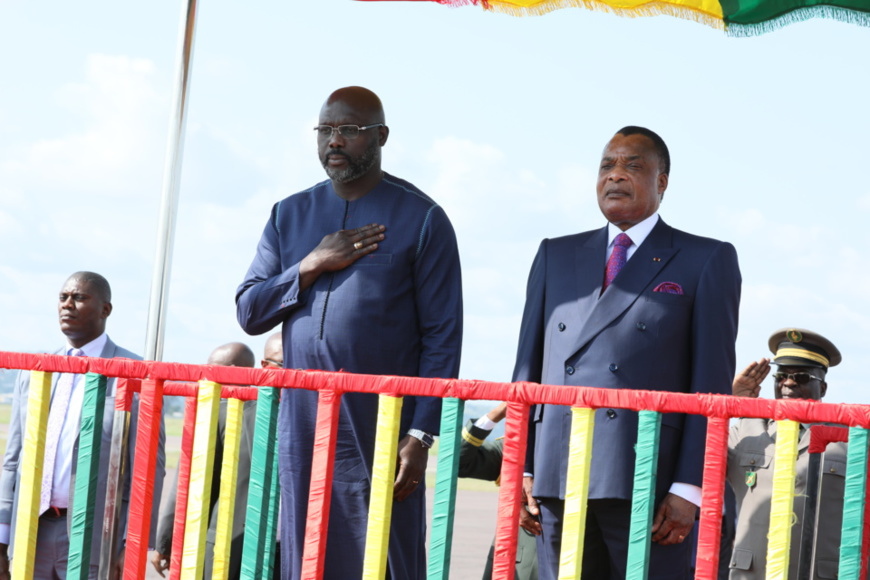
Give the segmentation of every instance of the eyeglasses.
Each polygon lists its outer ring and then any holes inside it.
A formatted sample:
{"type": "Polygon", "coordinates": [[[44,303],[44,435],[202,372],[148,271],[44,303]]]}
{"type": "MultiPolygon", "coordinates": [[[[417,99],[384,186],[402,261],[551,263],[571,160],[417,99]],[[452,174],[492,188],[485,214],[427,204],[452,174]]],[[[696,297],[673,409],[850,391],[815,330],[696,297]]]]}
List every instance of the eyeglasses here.
{"type": "Polygon", "coordinates": [[[356,139],[362,131],[377,127],[385,127],[384,123],[378,123],[364,126],[352,125],[342,125],[335,127],[328,125],[320,125],[314,128],[319,138],[332,138],[335,131],[338,131],[341,137],[349,140],[356,139]]]}
{"type": "Polygon", "coordinates": [[[279,368],[283,368],[283,362],[280,362],[273,359],[267,358],[263,360],[271,366],[279,368]]]}
{"type": "Polygon", "coordinates": [[[773,374],[776,383],[780,383],[788,379],[789,379],[800,385],[808,384],[812,380],[822,380],[821,378],[806,372],[790,373],[777,372],[773,374]]]}

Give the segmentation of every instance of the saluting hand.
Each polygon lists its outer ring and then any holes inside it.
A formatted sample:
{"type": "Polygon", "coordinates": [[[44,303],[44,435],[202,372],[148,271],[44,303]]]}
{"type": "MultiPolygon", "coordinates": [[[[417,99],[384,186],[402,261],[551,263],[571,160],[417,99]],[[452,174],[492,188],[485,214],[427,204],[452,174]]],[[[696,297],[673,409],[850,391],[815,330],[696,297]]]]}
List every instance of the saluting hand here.
{"type": "Polygon", "coordinates": [[[734,378],[732,389],[732,395],[737,396],[757,398],[759,396],[762,383],[769,373],[770,369],[770,360],[766,358],[762,358],[757,362],[752,362],[734,378]]]}
{"type": "Polygon", "coordinates": [[[360,258],[378,249],[378,243],[384,239],[385,226],[375,223],[350,230],[340,230],[324,237],[318,245],[302,261],[299,268],[300,282],[300,288],[304,289],[310,286],[322,273],[338,271],[346,268],[360,258]]]}

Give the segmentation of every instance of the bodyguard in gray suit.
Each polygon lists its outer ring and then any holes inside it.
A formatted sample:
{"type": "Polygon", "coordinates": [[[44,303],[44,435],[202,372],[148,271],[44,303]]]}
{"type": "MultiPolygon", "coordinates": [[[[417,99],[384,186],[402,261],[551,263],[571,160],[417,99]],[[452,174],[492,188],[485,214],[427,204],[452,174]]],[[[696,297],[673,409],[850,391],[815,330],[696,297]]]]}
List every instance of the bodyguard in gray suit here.
{"type": "MultiPolygon", "coordinates": [[[[531,268],[513,380],[546,384],[691,393],[729,393],[733,377],[741,279],[735,250],[730,244],[685,233],[665,224],[657,213],[669,181],[670,157],[664,141],[655,133],[642,127],[624,127],[610,140],[603,153],[598,173],[597,199],[608,224],[599,230],[543,241],[531,268]]],[[[638,420],[637,413],[619,409],[600,409],[596,411],[582,577],[599,580],[625,578],[638,420]]],[[[705,417],[669,413],[662,418],[654,520],[651,535],[649,579],[688,579],[691,552],[686,538],[693,527],[700,498],[706,425],[705,417]]],[[[529,511],[541,520],[529,529],[537,535],[540,578],[556,578],[558,572],[571,416],[567,407],[538,405],[532,408],[523,499],[529,511]]]]}
{"type": "MultiPolygon", "coordinates": [[[[735,542],[730,567],[730,580],[763,580],[765,576],[773,481],[776,422],[769,419],[743,418],[730,430],[727,477],[737,499],[738,515],[735,542]]],[[[776,399],[801,399],[822,400],[827,390],[826,369],[841,363],[841,353],[829,340],[815,332],[797,328],[777,330],[769,339],[769,348],[774,355],[773,363],[779,366],[774,376],[774,394],[776,399]]],[[[812,579],[837,579],[844,498],[847,443],[830,443],[822,456],[823,474],[821,484],[819,512],[812,579]]],[[[794,505],[795,523],[792,528],[789,579],[798,579],[802,524],[805,507],[809,456],[810,430],[804,428],[798,443],[794,505]]],[[[770,370],[770,360],[765,358],[748,366],[734,381],[734,395],[758,397],[761,383],[770,370]]]]}
{"type": "MultiPolygon", "coordinates": [[[[75,479],[84,386],[84,376],[54,373],[48,435],[52,433],[52,411],[58,416],[55,459],[50,464],[47,453],[43,487],[48,506],[39,518],[34,575],[37,579],[65,578],[68,559],[70,522],[67,514],[73,510],[75,479]],[[64,392],[69,400],[62,402],[58,400],[58,392],[64,392]],[[65,380],[67,388],[57,388],[65,380]]],[[[112,310],[110,286],[103,276],[90,272],[76,272],[67,279],[59,294],[58,309],[60,328],[67,340],[67,345],[53,354],[141,359],[138,355],[116,345],[105,332],[106,321],[112,310]]],[[[30,373],[22,371],[15,386],[6,452],[0,477],[0,578],[7,577],[9,558],[14,558],[14,546],[16,541],[15,528],[21,472],[21,460],[25,437],[30,373]]],[[[94,522],[89,577],[97,577],[101,545],[102,523],[104,515],[107,477],[114,417],[116,379],[108,378],[100,455],[100,464],[94,509],[94,522]]],[[[151,528],[153,541],[157,512],[165,469],[164,441],[165,433],[161,422],[159,451],[156,468],[151,528]]],[[[137,426],[138,395],[132,407],[129,442],[126,452],[126,466],[132,466],[137,426]]],[[[127,469],[121,498],[122,506],[119,529],[125,530],[129,502],[131,469],[127,469]]],[[[121,547],[113,560],[113,566],[123,562],[121,547]]]]}

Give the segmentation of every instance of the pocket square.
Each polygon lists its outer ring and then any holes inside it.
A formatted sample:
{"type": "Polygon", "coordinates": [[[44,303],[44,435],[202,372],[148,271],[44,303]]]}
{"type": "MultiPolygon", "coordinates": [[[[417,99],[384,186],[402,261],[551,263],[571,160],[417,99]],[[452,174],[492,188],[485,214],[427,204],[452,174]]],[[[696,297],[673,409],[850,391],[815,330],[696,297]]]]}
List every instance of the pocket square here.
{"type": "Polygon", "coordinates": [[[672,282],[663,282],[654,288],[653,292],[657,292],[664,293],[681,295],[684,294],[682,287],[678,283],[672,282]]]}

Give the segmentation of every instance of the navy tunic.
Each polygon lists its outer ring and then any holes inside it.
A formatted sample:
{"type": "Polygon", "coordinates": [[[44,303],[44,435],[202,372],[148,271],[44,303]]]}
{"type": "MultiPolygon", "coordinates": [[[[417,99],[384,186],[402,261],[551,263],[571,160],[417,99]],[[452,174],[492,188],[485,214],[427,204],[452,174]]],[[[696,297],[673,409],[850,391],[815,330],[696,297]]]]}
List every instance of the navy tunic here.
{"type": "MultiPolygon", "coordinates": [[[[238,319],[245,332],[259,335],[283,322],[284,367],[358,373],[450,378],[458,375],[461,348],[462,306],[460,266],[455,234],[446,214],[435,202],[411,184],[385,173],[381,182],[362,198],[349,202],[337,196],[329,180],[275,204],[253,262],[236,296],[238,319]],[[299,290],[299,264],[328,234],[373,223],[385,225],[385,237],[377,249],[341,271],[321,275],[310,288],[299,290]]],[[[342,397],[324,578],[344,580],[361,577],[375,440],[378,397],[372,394],[349,393],[342,397]]],[[[279,423],[279,469],[284,513],[281,532],[283,579],[299,578],[307,511],[317,399],[317,393],[289,388],[282,395],[279,423]]],[[[425,577],[425,487],[423,481],[405,501],[394,503],[388,563],[393,579],[425,577]]],[[[439,429],[441,400],[437,398],[404,397],[400,435],[412,427],[436,435],[439,429]]]]}

